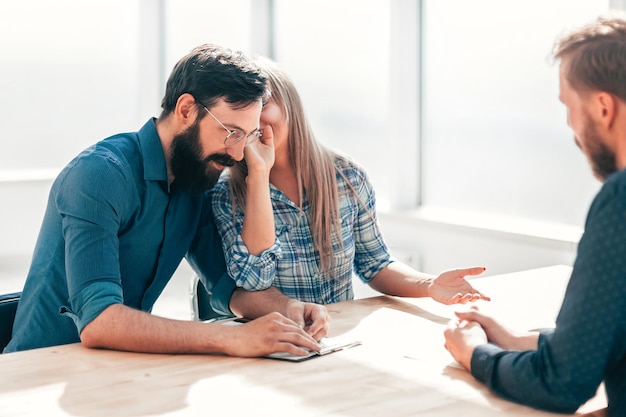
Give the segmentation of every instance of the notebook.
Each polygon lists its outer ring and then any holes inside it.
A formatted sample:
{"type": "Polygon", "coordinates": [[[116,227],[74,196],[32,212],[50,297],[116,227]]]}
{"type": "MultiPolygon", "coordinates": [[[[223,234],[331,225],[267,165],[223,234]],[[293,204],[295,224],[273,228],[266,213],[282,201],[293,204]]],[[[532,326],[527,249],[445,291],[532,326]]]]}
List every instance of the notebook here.
{"type": "Polygon", "coordinates": [[[321,342],[320,341],[321,348],[319,352],[315,351],[310,351],[307,355],[301,356],[295,355],[285,352],[277,352],[265,356],[266,358],[289,361],[295,362],[299,362],[314,358],[350,348],[360,345],[361,341],[340,341],[330,338],[323,338],[321,342]]]}
{"type": "MultiPolygon", "coordinates": [[[[286,352],[277,352],[263,356],[266,358],[273,359],[296,362],[304,361],[309,359],[326,355],[360,345],[361,341],[351,340],[347,340],[339,338],[332,338],[326,337],[321,340],[320,343],[321,348],[319,352],[315,351],[311,351],[305,355],[296,355],[286,352]]],[[[217,320],[226,325],[239,325],[246,322],[247,320],[239,318],[228,318],[223,320],[217,320]]]]}

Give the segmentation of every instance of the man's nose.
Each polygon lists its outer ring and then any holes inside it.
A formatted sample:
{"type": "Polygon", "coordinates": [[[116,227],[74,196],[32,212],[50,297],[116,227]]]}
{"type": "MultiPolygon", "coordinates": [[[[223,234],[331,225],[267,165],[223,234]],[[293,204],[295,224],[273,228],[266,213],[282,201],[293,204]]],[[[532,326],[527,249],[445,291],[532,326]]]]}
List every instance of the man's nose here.
{"type": "Polygon", "coordinates": [[[244,156],[244,154],[245,140],[243,140],[238,143],[232,146],[228,146],[226,150],[226,153],[234,159],[234,160],[239,161],[243,160],[244,156]]]}

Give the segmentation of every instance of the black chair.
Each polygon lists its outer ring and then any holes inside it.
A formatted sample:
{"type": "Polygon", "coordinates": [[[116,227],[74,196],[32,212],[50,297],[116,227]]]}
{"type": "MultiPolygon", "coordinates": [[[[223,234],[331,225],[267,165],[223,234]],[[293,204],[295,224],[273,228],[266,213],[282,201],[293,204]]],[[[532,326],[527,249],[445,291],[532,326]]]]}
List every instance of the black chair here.
{"type": "Polygon", "coordinates": [[[192,313],[192,319],[198,321],[212,321],[234,317],[236,316],[225,316],[218,313],[211,308],[211,292],[208,291],[205,286],[196,274],[194,274],[191,279],[190,292],[190,297],[192,313]]]}
{"type": "Polygon", "coordinates": [[[17,307],[22,292],[14,292],[16,293],[0,294],[0,354],[10,340],[17,307]]]}

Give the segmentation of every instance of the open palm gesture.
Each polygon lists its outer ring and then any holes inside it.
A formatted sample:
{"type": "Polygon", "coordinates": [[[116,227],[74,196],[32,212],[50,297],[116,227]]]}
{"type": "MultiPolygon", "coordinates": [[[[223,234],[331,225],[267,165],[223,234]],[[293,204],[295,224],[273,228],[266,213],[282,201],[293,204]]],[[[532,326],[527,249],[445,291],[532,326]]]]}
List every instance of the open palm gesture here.
{"type": "Polygon", "coordinates": [[[486,300],[490,300],[490,298],[474,288],[465,278],[467,276],[480,274],[485,271],[485,267],[473,267],[471,268],[464,268],[448,270],[443,272],[432,281],[428,288],[428,293],[430,297],[439,302],[445,304],[463,304],[481,299],[486,300]]]}

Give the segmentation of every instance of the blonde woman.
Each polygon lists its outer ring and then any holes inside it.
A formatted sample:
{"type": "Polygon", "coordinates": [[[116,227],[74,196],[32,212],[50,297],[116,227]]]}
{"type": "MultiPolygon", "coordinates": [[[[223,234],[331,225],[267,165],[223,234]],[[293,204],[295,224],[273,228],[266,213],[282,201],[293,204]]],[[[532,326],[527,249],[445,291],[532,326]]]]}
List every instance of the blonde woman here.
{"type": "Polygon", "coordinates": [[[365,171],[353,160],[326,147],[316,140],[305,116],[301,100],[291,80],[274,62],[263,58],[256,61],[267,74],[272,97],[264,104],[259,123],[264,137],[245,146],[245,160],[227,169],[212,191],[212,201],[216,223],[222,238],[229,273],[238,286],[250,291],[258,291],[274,286],[288,296],[302,301],[324,304],[353,299],[352,273],[376,290],[391,295],[409,297],[430,297],[444,304],[463,303],[488,298],[473,288],[464,277],[483,273],[484,267],[448,270],[435,277],[419,272],[393,258],[384,242],[376,220],[376,208],[374,191],[365,171]]]}

